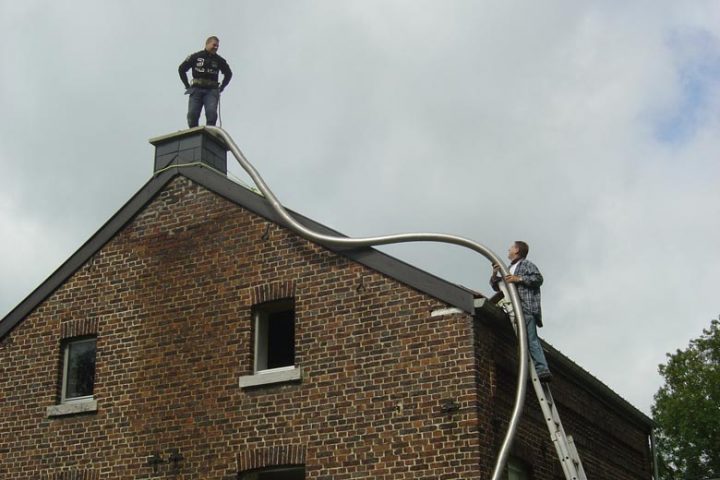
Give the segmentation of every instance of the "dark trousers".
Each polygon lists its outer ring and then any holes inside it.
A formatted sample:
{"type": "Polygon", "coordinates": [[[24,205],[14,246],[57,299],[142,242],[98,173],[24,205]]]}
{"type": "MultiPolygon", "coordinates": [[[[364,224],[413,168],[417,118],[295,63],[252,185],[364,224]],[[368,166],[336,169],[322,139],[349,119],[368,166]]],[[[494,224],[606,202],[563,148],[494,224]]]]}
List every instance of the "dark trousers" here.
{"type": "Polygon", "coordinates": [[[189,97],[187,119],[189,128],[198,127],[201,110],[204,106],[207,125],[216,125],[218,114],[217,114],[219,99],[219,92],[217,88],[209,88],[191,87],[189,97]]]}
{"type": "Polygon", "coordinates": [[[537,327],[535,317],[530,314],[524,313],[524,317],[526,325],[528,344],[530,356],[539,375],[546,372],[549,372],[548,364],[544,354],[540,340],[537,333],[537,327]]]}

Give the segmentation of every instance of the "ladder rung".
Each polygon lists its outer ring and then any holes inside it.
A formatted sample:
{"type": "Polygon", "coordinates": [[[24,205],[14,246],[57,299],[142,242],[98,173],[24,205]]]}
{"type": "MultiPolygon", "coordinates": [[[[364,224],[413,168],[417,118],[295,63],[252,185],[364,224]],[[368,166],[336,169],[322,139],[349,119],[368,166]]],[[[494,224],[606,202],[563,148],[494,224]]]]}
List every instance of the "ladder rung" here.
{"type": "Polygon", "coordinates": [[[539,382],[536,371],[531,363],[531,377],[533,381],[536,394],[538,399],[548,427],[551,439],[555,446],[556,452],[564,473],[565,480],[587,480],[582,464],[571,436],[565,434],[560,417],[559,412],[555,405],[549,385],[539,382]]]}

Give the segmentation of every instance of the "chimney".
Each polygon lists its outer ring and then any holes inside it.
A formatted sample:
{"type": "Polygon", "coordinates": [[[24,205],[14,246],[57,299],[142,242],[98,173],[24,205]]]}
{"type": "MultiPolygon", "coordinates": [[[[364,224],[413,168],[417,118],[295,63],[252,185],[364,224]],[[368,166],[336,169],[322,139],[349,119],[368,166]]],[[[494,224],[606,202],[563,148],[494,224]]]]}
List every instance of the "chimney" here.
{"type": "Polygon", "coordinates": [[[148,141],[155,147],[154,173],[173,165],[182,166],[201,163],[227,175],[227,147],[222,139],[209,131],[204,126],[180,131],[175,133],[153,138],[148,141]]]}

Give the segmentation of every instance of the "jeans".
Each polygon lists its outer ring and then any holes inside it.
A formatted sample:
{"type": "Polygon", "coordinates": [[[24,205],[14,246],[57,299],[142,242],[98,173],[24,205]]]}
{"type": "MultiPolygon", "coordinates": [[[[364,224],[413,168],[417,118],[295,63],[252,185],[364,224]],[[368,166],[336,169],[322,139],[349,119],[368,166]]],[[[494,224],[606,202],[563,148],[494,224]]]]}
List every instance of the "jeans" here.
{"type": "Polygon", "coordinates": [[[215,125],[218,117],[217,113],[219,98],[219,91],[215,88],[209,88],[191,87],[189,97],[187,119],[189,128],[198,127],[201,110],[204,106],[207,125],[215,125]]]}
{"type": "Polygon", "coordinates": [[[529,353],[538,374],[541,374],[545,372],[549,372],[549,368],[537,332],[536,320],[533,315],[528,314],[524,314],[524,317],[526,325],[528,342],[529,353]]]}

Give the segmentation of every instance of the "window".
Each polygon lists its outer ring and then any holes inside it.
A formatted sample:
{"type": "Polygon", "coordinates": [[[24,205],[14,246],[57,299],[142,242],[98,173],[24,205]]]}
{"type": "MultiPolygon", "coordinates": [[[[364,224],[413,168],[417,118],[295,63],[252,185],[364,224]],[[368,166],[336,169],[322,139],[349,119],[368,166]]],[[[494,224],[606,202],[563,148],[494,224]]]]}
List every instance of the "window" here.
{"type": "Polygon", "coordinates": [[[294,466],[292,467],[283,467],[258,470],[242,474],[239,477],[240,480],[301,480],[305,479],[305,468],[294,466]]]}
{"type": "Polygon", "coordinates": [[[62,403],[86,400],[91,400],[93,396],[95,377],[96,343],[96,338],[72,339],[64,344],[63,353],[63,371],[61,401],[62,403]]]}
{"type": "Polygon", "coordinates": [[[241,377],[239,383],[241,388],[253,387],[277,383],[298,381],[302,379],[302,373],[300,367],[296,366],[295,331],[296,323],[294,301],[290,298],[259,304],[253,308],[254,336],[253,374],[241,377]]]}
{"type": "Polygon", "coordinates": [[[255,344],[254,369],[256,373],[268,370],[294,368],[295,364],[295,313],[292,299],[285,299],[280,301],[270,302],[258,306],[254,309],[255,329],[255,344]]]}
{"type": "Polygon", "coordinates": [[[47,407],[47,417],[56,417],[97,412],[97,402],[94,398],[95,375],[96,369],[96,337],[74,337],[63,341],[61,345],[61,357],[62,367],[61,374],[60,403],[47,407]]]}
{"type": "Polygon", "coordinates": [[[528,468],[524,462],[514,457],[509,457],[507,464],[507,480],[527,480],[531,479],[528,468]]]}

